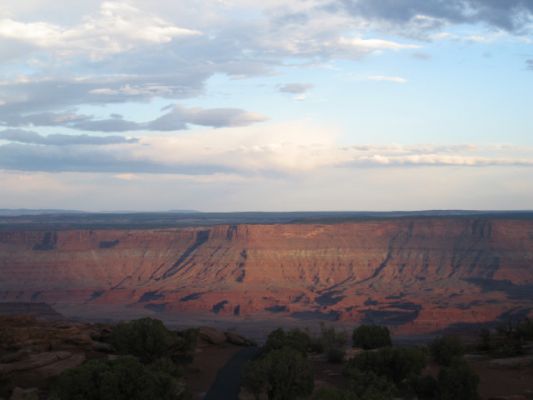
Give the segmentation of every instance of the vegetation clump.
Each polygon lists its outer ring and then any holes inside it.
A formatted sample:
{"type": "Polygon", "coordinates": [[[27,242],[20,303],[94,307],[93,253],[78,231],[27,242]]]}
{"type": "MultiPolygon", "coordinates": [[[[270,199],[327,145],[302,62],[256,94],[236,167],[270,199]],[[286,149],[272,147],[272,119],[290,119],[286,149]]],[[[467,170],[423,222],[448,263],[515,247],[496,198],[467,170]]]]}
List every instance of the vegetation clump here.
{"type": "Polygon", "coordinates": [[[191,360],[196,341],[196,330],[187,330],[175,333],[167,329],[161,321],[149,317],[118,324],[112,331],[108,340],[122,357],[112,360],[91,360],[80,366],[66,371],[59,376],[52,388],[52,399],[63,400],[160,400],[188,400],[189,396],[183,377],[184,373],[180,363],[191,360]]]}
{"type": "Polygon", "coordinates": [[[186,388],[183,382],[177,378],[163,371],[145,366],[133,357],[122,357],[115,360],[92,360],[79,367],[65,371],[58,379],[52,389],[52,399],[63,400],[183,400],[188,398],[186,388]]]}
{"type": "Polygon", "coordinates": [[[501,324],[497,327],[495,332],[491,332],[489,329],[485,329],[480,332],[479,343],[478,341],[477,350],[488,353],[492,356],[503,358],[519,356],[525,354],[524,346],[526,342],[533,341],[533,321],[527,318],[516,321],[509,320],[506,324],[501,324]]]}
{"type": "Polygon", "coordinates": [[[430,350],[433,360],[442,366],[449,366],[455,360],[463,356],[465,350],[463,345],[461,341],[458,337],[449,335],[437,338],[432,342],[430,346],[430,350]]]}
{"type": "Polygon", "coordinates": [[[321,388],[313,395],[312,400],[359,400],[355,394],[348,391],[335,388],[321,388]]]}
{"type": "Polygon", "coordinates": [[[345,371],[348,376],[353,375],[354,371],[372,373],[380,377],[384,377],[397,386],[400,386],[410,378],[418,376],[427,363],[427,358],[425,352],[417,348],[385,348],[375,351],[362,353],[353,359],[348,361],[345,371]]]}
{"type": "Polygon", "coordinates": [[[320,327],[320,335],[311,338],[310,351],[317,353],[324,353],[328,362],[335,363],[342,363],[346,354],[345,348],[349,337],[345,331],[337,331],[333,326],[327,327],[323,322],[320,327]]]}
{"type": "Polygon", "coordinates": [[[260,358],[248,364],[244,371],[243,384],[257,399],[261,394],[266,393],[269,400],[294,400],[307,397],[312,393],[314,385],[312,369],[306,357],[300,352],[284,346],[283,348],[270,351],[260,358]]]}
{"type": "Polygon", "coordinates": [[[475,374],[464,360],[459,359],[455,361],[450,365],[441,369],[438,378],[438,391],[440,400],[479,400],[478,389],[479,377],[475,374]]]}
{"type": "Polygon", "coordinates": [[[391,346],[392,344],[389,330],[386,326],[372,325],[361,325],[353,331],[352,339],[353,347],[358,347],[362,348],[366,350],[374,349],[391,346]]]}
{"type": "Polygon", "coordinates": [[[148,363],[168,355],[169,350],[178,344],[178,336],[174,333],[168,330],[160,320],[149,318],[140,319],[121,323],[114,328],[110,338],[111,343],[120,354],[127,355],[132,355],[139,358],[144,363],[148,363]]]}
{"type": "Polygon", "coordinates": [[[311,345],[311,339],[308,333],[299,329],[293,329],[286,332],[280,328],[273,331],[268,335],[267,340],[262,350],[266,353],[270,352],[274,350],[279,350],[285,348],[290,348],[295,350],[304,355],[307,353],[311,345]]]}

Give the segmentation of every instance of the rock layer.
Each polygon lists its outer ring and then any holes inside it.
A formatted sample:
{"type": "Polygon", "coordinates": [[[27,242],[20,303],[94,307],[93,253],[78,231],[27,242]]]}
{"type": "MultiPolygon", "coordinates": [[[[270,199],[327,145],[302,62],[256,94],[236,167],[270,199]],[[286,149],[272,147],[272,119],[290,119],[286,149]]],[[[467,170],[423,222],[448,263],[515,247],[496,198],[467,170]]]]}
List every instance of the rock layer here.
{"type": "Polygon", "coordinates": [[[526,313],[533,308],[533,220],[474,218],[416,218],[320,224],[223,225],[173,229],[111,230],[0,231],[0,301],[30,301],[57,304],[76,304],[88,306],[125,305],[166,313],[203,313],[234,318],[250,317],[275,318],[286,316],[302,319],[372,321],[398,326],[405,331],[430,331],[460,322],[479,323],[491,321],[512,311],[526,313]]]}

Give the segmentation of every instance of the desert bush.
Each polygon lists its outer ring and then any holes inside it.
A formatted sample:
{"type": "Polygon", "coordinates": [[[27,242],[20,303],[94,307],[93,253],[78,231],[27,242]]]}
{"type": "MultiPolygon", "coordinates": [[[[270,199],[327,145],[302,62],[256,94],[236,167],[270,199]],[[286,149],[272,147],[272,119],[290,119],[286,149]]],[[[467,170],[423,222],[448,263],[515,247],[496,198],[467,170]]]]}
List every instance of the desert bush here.
{"type": "Polygon", "coordinates": [[[525,319],[519,322],[517,327],[516,329],[518,338],[524,340],[533,340],[533,322],[530,318],[525,318],[525,319]]]}
{"type": "Polygon", "coordinates": [[[267,340],[263,348],[263,352],[267,353],[274,350],[279,350],[286,347],[293,349],[305,355],[310,348],[311,343],[311,339],[308,333],[298,329],[293,329],[286,332],[280,328],[275,330],[268,335],[267,340]]]}
{"type": "Polygon", "coordinates": [[[329,362],[336,363],[341,363],[344,359],[345,353],[344,349],[346,345],[348,337],[346,332],[342,331],[338,331],[332,326],[328,327],[323,323],[321,323],[319,335],[311,339],[310,348],[311,351],[320,353],[326,352],[326,358],[329,362]]]}
{"type": "Polygon", "coordinates": [[[315,394],[313,395],[312,400],[360,400],[354,393],[334,388],[322,388],[317,390],[315,394]]]}
{"type": "Polygon", "coordinates": [[[286,347],[281,349],[273,350],[267,353],[262,357],[249,363],[244,370],[243,381],[243,386],[257,397],[262,393],[267,393],[269,400],[294,400],[307,397],[312,393],[314,385],[313,379],[313,375],[309,361],[301,352],[286,347]]]}
{"type": "Polygon", "coordinates": [[[114,360],[92,360],[79,367],[64,372],[55,383],[51,391],[51,399],[66,400],[182,400],[187,398],[186,389],[184,384],[165,373],[154,371],[142,364],[137,360],[131,357],[124,357],[114,360]]]}
{"type": "Polygon", "coordinates": [[[310,352],[315,353],[321,354],[325,352],[325,348],[323,342],[321,341],[319,336],[315,336],[311,338],[309,349],[310,352]]]}
{"type": "Polygon", "coordinates": [[[494,357],[501,358],[513,357],[525,354],[521,340],[514,337],[505,337],[497,340],[495,345],[491,349],[491,353],[494,357]]]}
{"type": "Polygon", "coordinates": [[[175,332],[177,337],[176,342],[173,346],[172,359],[176,362],[183,364],[190,363],[194,360],[194,356],[198,338],[198,329],[187,329],[185,330],[175,332]]]}
{"type": "Polygon", "coordinates": [[[464,353],[464,349],[463,345],[461,341],[458,337],[450,335],[434,339],[430,346],[430,351],[433,359],[440,365],[445,366],[449,366],[456,358],[460,358],[464,353]]]}
{"type": "Polygon", "coordinates": [[[349,360],[345,368],[345,373],[349,376],[356,370],[370,372],[378,376],[386,378],[399,387],[403,384],[405,380],[418,376],[427,363],[426,353],[419,348],[385,348],[375,351],[362,353],[353,359],[349,360]]]}
{"type": "Polygon", "coordinates": [[[328,362],[338,364],[342,363],[344,360],[346,352],[343,348],[330,347],[326,352],[326,358],[328,362]]]}
{"type": "Polygon", "coordinates": [[[480,332],[479,336],[479,340],[477,346],[477,350],[486,352],[491,351],[493,345],[492,341],[493,339],[491,333],[489,329],[482,329],[480,332]]]}
{"type": "Polygon", "coordinates": [[[163,373],[171,376],[175,378],[179,378],[183,377],[184,373],[182,366],[176,364],[171,358],[167,357],[163,357],[156,360],[148,365],[151,370],[158,373],[163,373]]]}
{"type": "Polygon", "coordinates": [[[350,392],[355,395],[357,399],[366,400],[392,400],[395,396],[397,392],[397,389],[393,382],[385,376],[381,376],[371,371],[364,371],[357,369],[352,369],[348,375],[350,382],[350,392]]]}
{"type": "Polygon", "coordinates": [[[429,375],[422,376],[418,376],[412,381],[411,386],[416,396],[420,400],[432,400],[438,398],[438,385],[437,380],[433,377],[429,375]]]}
{"type": "Polygon", "coordinates": [[[475,400],[479,399],[478,390],[479,378],[470,368],[464,360],[454,360],[450,366],[442,368],[438,377],[438,391],[440,400],[475,400]]]}
{"type": "Polygon", "coordinates": [[[114,328],[110,338],[111,343],[120,354],[137,356],[143,362],[148,363],[167,355],[169,351],[178,341],[176,334],[168,330],[160,320],[149,318],[144,318],[122,323],[120,323],[114,328]]]}
{"type": "Polygon", "coordinates": [[[353,347],[360,347],[364,349],[375,349],[383,347],[391,346],[391,341],[390,332],[388,328],[383,326],[373,325],[362,325],[354,329],[352,337],[353,347]]]}
{"type": "Polygon", "coordinates": [[[261,359],[253,361],[249,362],[245,365],[243,369],[242,380],[242,386],[247,389],[250,393],[254,395],[256,399],[259,399],[261,394],[268,392],[270,365],[265,362],[261,359]]]}
{"type": "Polygon", "coordinates": [[[328,327],[322,323],[320,329],[320,334],[319,339],[322,343],[325,349],[330,348],[342,348],[347,345],[348,338],[348,334],[344,331],[338,331],[332,326],[328,327]]]}

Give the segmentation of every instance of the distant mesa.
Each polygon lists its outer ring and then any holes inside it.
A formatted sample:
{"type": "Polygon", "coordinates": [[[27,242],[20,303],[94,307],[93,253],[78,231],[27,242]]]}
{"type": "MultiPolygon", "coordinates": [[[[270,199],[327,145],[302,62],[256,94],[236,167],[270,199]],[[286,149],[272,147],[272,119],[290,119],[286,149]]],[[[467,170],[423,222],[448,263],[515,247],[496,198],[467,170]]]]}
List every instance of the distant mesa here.
{"type": "Polygon", "coordinates": [[[512,311],[533,316],[533,214],[460,212],[441,212],[434,215],[403,213],[391,216],[387,213],[265,213],[153,215],[63,216],[24,218],[13,223],[0,219],[0,301],[7,303],[45,303],[70,316],[111,318],[157,314],[161,319],[178,320],[192,318],[222,321],[292,321],[298,323],[338,322],[342,324],[373,323],[389,325],[399,334],[430,333],[453,327],[481,326],[499,320],[512,311]]]}

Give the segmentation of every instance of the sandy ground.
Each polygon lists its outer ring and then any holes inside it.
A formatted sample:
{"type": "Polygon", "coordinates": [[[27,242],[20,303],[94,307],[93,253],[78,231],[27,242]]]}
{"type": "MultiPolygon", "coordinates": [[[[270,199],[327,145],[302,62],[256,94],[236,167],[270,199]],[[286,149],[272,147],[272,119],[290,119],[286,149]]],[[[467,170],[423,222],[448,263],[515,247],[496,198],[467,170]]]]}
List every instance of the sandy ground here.
{"type": "Polygon", "coordinates": [[[492,397],[503,396],[519,395],[528,396],[525,398],[533,398],[533,365],[529,367],[513,368],[496,368],[492,366],[486,361],[472,361],[469,363],[480,377],[480,382],[479,391],[482,399],[488,399],[492,397]]]}

